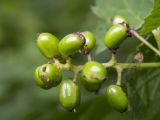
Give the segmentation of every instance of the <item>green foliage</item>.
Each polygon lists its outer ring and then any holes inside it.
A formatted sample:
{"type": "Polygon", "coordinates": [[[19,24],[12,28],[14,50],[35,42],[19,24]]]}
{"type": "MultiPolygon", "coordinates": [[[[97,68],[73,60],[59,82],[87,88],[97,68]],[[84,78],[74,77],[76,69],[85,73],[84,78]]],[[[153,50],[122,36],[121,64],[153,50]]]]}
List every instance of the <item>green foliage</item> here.
{"type": "Polygon", "coordinates": [[[146,34],[159,27],[160,25],[160,21],[159,23],[160,19],[160,0],[154,0],[154,7],[149,16],[146,17],[145,20],[143,27],[142,26],[141,32],[142,34],[146,34]]]}
{"type": "Polygon", "coordinates": [[[146,1],[140,0],[122,0],[121,2],[114,0],[96,0],[96,6],[92,7],[93,12],[99,17],[105,20],[105,23],[106,21],[108,25],[109,24],[111,23],[111,19],[116,15],[118,15],[125,16],[129,23],[129,24],[135,28],[140,27],[144,21],[144,19],[148,14],[152,6],[152,1],[150,0],[144,0],[146,1]]]}
{"type": "Polygon", "coordinates": [[[69,113],[59,110],[58,100],[57,97],[58,89],[52,89],[46,92],[47,91],[42,90],[36,86],[33,76],[35,68],[40,65],[47,62],[46,58],[41,55],[36,47],[36,40],[38,33],[45,32],[50,32],[61,38],[65,33],[69,33],[75,31],[80,31],[83,29],[85,30],[90,27],[94,25],[96,20],[91,12],[89,7],[92,2],[91,0],[88,1],[84,0],[63,0],[59,1],[53,0],[34,0],[1,0],[0,3],[0,67],[0,120],[34,120],[38,119],[45,120],[43,119],[50,120],[57,112],[61,113],[56,115],[67,114],[69,113]]]}
{"type": "MultiPolygon", "coordinates": [[[[159,95],[159,85],[160,87],[159,79],[160,71],[157,69],[138,69],[134,70],[128,70],[124,71],[124,78],[123,76],[124,81],[127,86],[127,88],[129,99],[129,106],[130,104],[129,111],[123,116],[123,120],[127,120],[132,119],[141,120],[145,119],[146,120],[156,120],[160,119],[158,113],[160,104],[158,103],[159,95]]],[[[152,1],[148,0],[145,1],[141,0],[142,1],[136,0],[133,1],[129,0],[127,1],[123,0],[120,2],[115,1],[111,0],[97,0],[96,5],[97,6],[92,7],[93,12],[103,20],[99,23],[99,24],[95,30],[97,37],[98,42],[96,54],[98,59],[99,57],[103,58],[104,53],[107,54],[107,51],[105,51],[105,47],[103,42],[102,41],[104,38],[105,31],[108,29],[111,24],[111,18],[115,15],[121,15],[127,18],[128,21],[131,26],[131,27],[138,28],[143,27],[144,18],[148,15],[152,7],[152,1]]],[[[130,62],[134,62],[134,57],[137,52],[142,52],[144,55],[144,62],[153,62],[159,61],[159,58],[151,51],[146,47],[143,45],[139,45],[141,46],[136,48],[134,45],[137,45],[135,38],[130,38],[123,44],[118,53],[120,58],[119,59],[125,61],[123,60],[130,62]]],[[[151,36],[150,38],[149,36],[149,40],[155,47],[156,45],[153,36],[151,36]]],[[[151,23],[154,21],[148,21],[148,22],[151,26],[155,23],[151,23]]],[[[112,120],[116,119],[117,118],[112,116],[112,120]]],[[[108,115],[114,114],[114,116],[116,116],[115,112],[108,115]]],[[[156,1],[155,6],[159,6],[156,1]]],[[[157,13],[157,17],[159,17],[158,15],[157,13]]],[[[160,20],[156,21],[157,22],[160,20]]]]}
{"type": "Polygon", "coordinates": [[[104,37],[107,30],[108,30],[112,23],[111,24],[111,20],[114,16],[119,15],[124,16],[127,20],[130,26],[136,29],[141,27],[144,21],[144,19],[149,13],[152,7],[153,3],[153,1],[151,0],[123,0],[120,2],[119,2],[115,0],[96,0],[96,5],[92,7],[92,11],[96,14],[96,16],[100,17],[102,20],[98,25],[96,29],[95,28],[95,32],[97,35],[97,40],[98,40],[97,44],[97,48],[96,53],[98,54],[103,51],[105,50],[105,46],[102,40],[104,40],[104,37]]]}
{"type": "MultiPolygon", "coordinates": [[[[125,85],[126,85],[129,98],[129,111],[123,114],[116,112],[109,107],[104,96],[101,95],[104,91],[105,86],[115,82],[115,71],[111,70],[108,71],[109,81],[104,83],[98,95],[88,93],[81,85],[79,86],[82,94],[82,101],[77,113],[71,113],[67,112],[59,105],[58,98],[58,88],[54,88],[48,91],[41,90],[34,82],[33,73],[36,67],[48,61],[38,52],[35,41],[37,32],[50,32],[61,38],[67,33],[87,30],[92,29],[97,41],[96,43],[96,47],[91,53],[95,55],[95,60],[101,62],[107,61],[110,56],[110,52],[106,48],[104,44],[104,36],[107,30],[111,25],[111,18],[116,15],[124,16],[132,27],[136,29],[141,27],[143,23],[153,6],[153,0],[124,0],[120,1],[112,0],[95,0],[95,4],[93,7],[92,4],[92,0],[63,0],[59,1],[53,0],[17,0],[11,1],[1,0],[0,5],[0,19],[0,31],[0,75],[0,120],[59,120],[117,120],[129,120],[133,119],[138,120],[159,120],[160,103],[159,102],[160,97],[159,93],[160,89],[160,70],[156,69],[141,69],[124,71],[123,77],[125,85]],[[92,6],[92,11],[100,18],[94,28],[93,26],[98,19],[92,14],[89,6],[92,6]]],[[[130,38],[125,41],[118,52],[118,57],[119,61],[125,61],[132,62],[135,54],[140,51],[144,53],[144,62],[160,61],[160,59],[151,51],[143,45],[135,49],[139,42],[134,38],[130,38]]],[[[74,57],[76,65],[85,62],[84,56],[78,54],[74,57]]],[[[65,79],[69,79],[72,73],[66,72],[64,78],[65,79]]],[[[155,45],[152,35],[148,40],[155,45]]],[[[155,4],[154,6],[159,6],[159,4],[155,4]]],[[[153,25],[153,23],[148,23],[149,25],[153,25]]]]}
{"type": "Polygon", "coordinates": [[[158,48],[160,49],[160,27],[158,27],[158,28],[153,30],[152,32],[154,36],[157,43],[158,48]]]}
{"type": "MultiPolygon", "coordinates": [[[[135,119],[139,120],[143,119],[148,120],[158,120],[159,118],[158,114],[160,109],[158,107],[160,104],[159,103],[157,104],[157,100],[159,99],[159,87],[160,85],[159,80],[160,70],[158,69],[137,69],[133,70],[130,70],[125,72],[125,81],[128,87],[128,91],[130,107],[130,111],[133,115],[135,119]],[[155,102],[157,105],[157,106],[155,106],[155,102]],[[154,111],[151,110],[154,109],[154,111]]],[[[160,58],[155,55],[154,54],[152,51],[148,50],[148,48],[142,44],[141,43],[131,55],[130,53],[130,58],[129,56],[127,62],[133,62],[133,59],[136,53],[137,54],[138,52],[142,52],[144,56],[144,62],[155,62],[160,60],[160,58]]],[[[153,36],[149,38],[148,41],[154,45],[156,45],[155,41],[153,36]]]]}

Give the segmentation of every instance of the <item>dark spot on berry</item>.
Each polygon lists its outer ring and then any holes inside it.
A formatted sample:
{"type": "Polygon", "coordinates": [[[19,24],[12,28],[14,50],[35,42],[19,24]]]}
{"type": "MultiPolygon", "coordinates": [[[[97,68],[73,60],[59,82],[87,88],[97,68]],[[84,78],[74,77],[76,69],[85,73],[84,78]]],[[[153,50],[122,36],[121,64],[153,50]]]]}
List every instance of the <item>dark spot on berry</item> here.
{"type": "Polygon", "coordinates": [[[44,66],[42,69],[43,72],[46,72],[46,68],[48,67],[44,66]]]}
{"type": "Polygon", "coordinates": [[[82,40],[82,48],[86,42],[86,40],[84,36],[81,32],[75,32],[74,34],[78,35],[82,40]]]}

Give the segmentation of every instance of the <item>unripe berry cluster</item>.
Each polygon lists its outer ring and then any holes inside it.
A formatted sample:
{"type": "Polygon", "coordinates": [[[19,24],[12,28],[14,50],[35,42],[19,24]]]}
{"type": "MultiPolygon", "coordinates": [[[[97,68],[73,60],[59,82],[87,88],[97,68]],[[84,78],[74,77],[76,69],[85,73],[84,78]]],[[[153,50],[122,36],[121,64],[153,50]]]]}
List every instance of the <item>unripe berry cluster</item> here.
{"type": "MultiPolygon", "coordinates": [[[[88,31],[83,32],[77,32],[69,34],[60,40],[55,36],[49,33],[41,33],[38,37],[37,42],[37,46],[42,54],[49,59],[48,63],[41,66],[37,67],[34,74],[37,85],[44,89],[49,89],[58,86],[60,83],[59,92],[59,100],[62,106],[71,111],[75,111],[75,109],[80,103],[80,91],[76,81],[79,73],[80,75],[80,80],[83,85],[85,89],[91,92],[95,92],[99,90],[102,84],[106,81],[108,77],[107,72],[107,65],[94,61],[90,59],[83,65],[73,65],[71,60],[73,55],[79,52],[87,56],[90,56],[90,51],[95,47],[96,41],[94,34],[88,31]],[[73,79],[61,80],[63,79],[62,74],[63,70],[68,70],[74,73],[73,79]]],[[[125,39],[128,35],[128,29],[129,29],[127,21],[121,16],[116,16],[113,20],[113,26],[109,29],[104,38],[104,42],[107,48],[110,49],[113,54],[115,54],[115,52],[120,46],[120,45],[125,39]]],[[[128,100],[126,95],[119,84],[111,85],[106,88],[105,95],[109,104],[116,110],[123,112],[127,110],[128,104],[128,100]]],[[[113,61],[109,61],[110,65],[113,66],[113,61]]]]}

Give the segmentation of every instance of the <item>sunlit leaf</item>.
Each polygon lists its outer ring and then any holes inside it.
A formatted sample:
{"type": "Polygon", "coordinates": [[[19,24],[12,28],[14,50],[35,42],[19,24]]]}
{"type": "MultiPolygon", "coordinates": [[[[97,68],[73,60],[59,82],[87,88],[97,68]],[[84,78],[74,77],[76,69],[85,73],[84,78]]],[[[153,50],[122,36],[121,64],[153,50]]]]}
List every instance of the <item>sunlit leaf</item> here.
{"type": "Polygon", "coordinates": [[[149,16],[145,18],[145,21],[143,26],[141,30],[142,35],[143,34],[146,34],[159,27],[160,25],[160,21],[159,23],[160,19],[160,0],[154,0],[155,4],[154,2],[154,7],[149,16]]]}

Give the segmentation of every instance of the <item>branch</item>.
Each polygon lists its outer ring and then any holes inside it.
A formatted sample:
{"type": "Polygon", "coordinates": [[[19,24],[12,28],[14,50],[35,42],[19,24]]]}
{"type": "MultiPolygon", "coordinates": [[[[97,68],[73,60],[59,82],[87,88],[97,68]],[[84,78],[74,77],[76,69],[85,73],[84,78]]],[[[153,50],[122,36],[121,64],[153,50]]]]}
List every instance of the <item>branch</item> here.
{"type": "Polygon", "coordinates": [[[123,68],[122,68],[118,66],[116,68],[115,66],[117,73],[117,80],[116,85],[121,85],[122,80],[122,76],[123,68]]]}
{"type": "MultiPolygon", "coordinates": [[[[106,63],[101,63],[107,68],[115,68],[117,70],[129,69],[134,68],[160,68],[160,62],[148,63],[117,63],[116,59],[116,55],[114,54],[112,54],[112,57],[110,61],[106,63]]],[[[68,62],[65,64],[61,64],[61,63],[56,61],[56,62],[53,64],[57,66],[57,68],[65,70],[68,70],[73,72],[77,74],[82,71],[84,65],[74,65],[70,62],[68,62]]]]}
{"type": "Polygon", "coordinates": [[[159,68],[160,67],[160,63],[118,63],[114,66],[118,66],[124,69],[137,68],[159,68]]]}
{"type": "Polygon", "coordinates": [[[145,39],[140,35],[138,34],[140,33],[138,33],[132,29],[130,29],[130,33],[143,43],[152,50],[158,55],[160,56],[160,51],[152,45],[145,39]]]}

